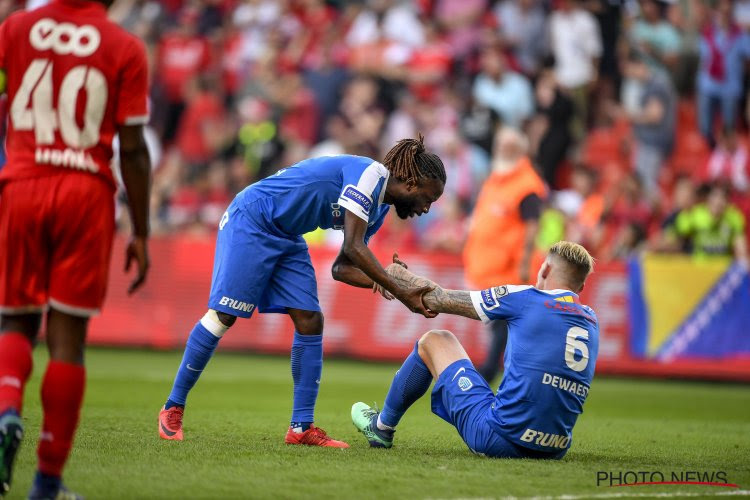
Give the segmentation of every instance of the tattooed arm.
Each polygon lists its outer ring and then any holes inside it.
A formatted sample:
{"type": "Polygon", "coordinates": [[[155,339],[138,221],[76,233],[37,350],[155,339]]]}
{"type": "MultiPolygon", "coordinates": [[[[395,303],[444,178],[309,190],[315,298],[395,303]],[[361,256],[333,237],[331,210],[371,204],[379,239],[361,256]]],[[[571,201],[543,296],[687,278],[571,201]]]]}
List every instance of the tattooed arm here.
{"type": "Polygon", "coordinates": [[[472,303],[469,291],[444,289],[435,283],[425,278],[418,276],[401,266],[396,264],[391,264],[385,269],[391,278],[404,288],[417,288],[427,286],[433,287],[433,289],[423,295],[423,302],[426,307],[432,311],[438,313],[444,313],[458,315],[477,320],[480,319],[472,303]]]}

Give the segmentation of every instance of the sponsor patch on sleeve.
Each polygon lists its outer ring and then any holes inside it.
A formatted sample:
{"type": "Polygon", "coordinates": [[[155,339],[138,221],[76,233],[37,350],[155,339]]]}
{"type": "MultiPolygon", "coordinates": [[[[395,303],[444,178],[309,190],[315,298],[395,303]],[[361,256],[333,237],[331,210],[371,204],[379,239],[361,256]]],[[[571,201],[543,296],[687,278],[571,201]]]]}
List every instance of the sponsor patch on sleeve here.
{"type": "Polygon", "coordinates": [[[481,295],[483,303],[486,309],[492,309],[496,308],[499,304],[494,297],[491,289],[486,289],[481,291],[481,295]]]}
{"type": "Polygon", "coordinates": [[[500,299],[505,296],[509,294],[508,286],[498,286],[488,289],[482,290],[481,295],[483,303],[486,309],[493,309],[500,306],[500,299]]]}
{"type": "Polygon", "coordinates": [[[347,185],[341,195],[341,198],[344,198],[354,202],[360,206],[361,206],[365,213],[369,215],[369,213],[372,207],[372,201],[371,197],[364,193],[358,190],[355,186],[351,185],[347,185]]]}

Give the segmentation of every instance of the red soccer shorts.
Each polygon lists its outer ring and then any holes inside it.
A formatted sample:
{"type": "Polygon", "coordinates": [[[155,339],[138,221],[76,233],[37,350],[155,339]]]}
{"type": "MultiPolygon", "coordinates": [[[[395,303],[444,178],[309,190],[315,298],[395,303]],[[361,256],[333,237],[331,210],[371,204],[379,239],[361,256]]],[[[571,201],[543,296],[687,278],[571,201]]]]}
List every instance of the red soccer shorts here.
{"type": "Polygon", "coordinates": [[[0,313],[13,314],[40,312],[48,305],[62,312],[78,316],[90,316],[99,312],[105,295],[114,229],[114,200],[111,188],[103,182],[87,173],[66,172],[46,177],[10,180],[0,187],[0,313]]]}

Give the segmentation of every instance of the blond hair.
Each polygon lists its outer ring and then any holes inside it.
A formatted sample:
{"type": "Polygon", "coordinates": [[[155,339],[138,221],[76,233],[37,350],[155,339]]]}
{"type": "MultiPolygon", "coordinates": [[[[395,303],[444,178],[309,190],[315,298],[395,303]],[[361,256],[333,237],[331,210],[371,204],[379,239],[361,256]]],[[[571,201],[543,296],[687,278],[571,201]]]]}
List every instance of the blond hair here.
{"type": "Polygon", "coordinates": [[[589,274],[593,272],[594,264],[594,259],[582,245],[567,241],[559,241],[552,246],[549,251],[549,256],[557,256],[565,262],[570,272],[570,278],[573,282],[572,284],[579,288],[583,285],[589,274]]]}

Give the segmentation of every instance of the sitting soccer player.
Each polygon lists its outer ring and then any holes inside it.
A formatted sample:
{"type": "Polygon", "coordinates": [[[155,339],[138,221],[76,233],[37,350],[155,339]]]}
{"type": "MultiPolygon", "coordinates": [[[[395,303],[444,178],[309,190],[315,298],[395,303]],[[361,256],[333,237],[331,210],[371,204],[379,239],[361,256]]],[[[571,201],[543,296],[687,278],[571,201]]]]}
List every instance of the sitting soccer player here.
{"type": "Polygon", "coordinates": [[[496,319],[506,319],[510,328],[505,358],[505,374],[496,396],[475,368],[457,338],[450,331],[432,330],[423,335],[394,378],[381,413],[360,402],[353,405],[351,413],[354,424],[365,436],[372,447],[391,448],[396,426],[409,407],[427,391],[433,378],[437,380],[432,393],[432,412],[455,426],[466,444],[475,453],[496,458],[562,458],[570,447],[572,430],[585,401],[593,375],[598,349],[599,327],[593,309],[579,303],[578,295],[593,267],[593,259],[581,245],[560,241],[552,247],[538,274],[536,287],[506,285],[480,291],[446,290],[394,263],[386,269],[396,282],[409,287],[434,286],[433,290],[424,295],[425,306],[437,313],[455,314],[486,322],[496,319]]]}

